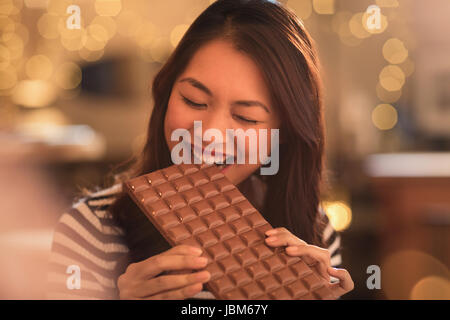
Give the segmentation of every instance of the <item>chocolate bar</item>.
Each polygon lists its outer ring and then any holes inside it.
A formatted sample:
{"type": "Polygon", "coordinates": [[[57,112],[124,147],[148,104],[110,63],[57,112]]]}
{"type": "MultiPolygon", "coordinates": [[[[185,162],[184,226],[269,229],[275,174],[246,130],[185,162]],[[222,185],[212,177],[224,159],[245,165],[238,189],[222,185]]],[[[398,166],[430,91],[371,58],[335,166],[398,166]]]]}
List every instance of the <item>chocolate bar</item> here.
{"type": "Polygon", "coordinates": [[[211,273],[211,280],[204,286],[218,299],[280,299],[284,300],[325,299],[334,299],[325,279],[320,276],[315,265],[309,266],[299,257],[289,256],[282,247],[272,248],[265,244],[265,232],[273,228],[233,184],[227,179],[216,165],[180,164],[134,178],[124,183],[125,190],[165,238],[171,246],[183,244],[199,247],[203,250],[202,256],[209,258],[205,269],[211,273]]]}

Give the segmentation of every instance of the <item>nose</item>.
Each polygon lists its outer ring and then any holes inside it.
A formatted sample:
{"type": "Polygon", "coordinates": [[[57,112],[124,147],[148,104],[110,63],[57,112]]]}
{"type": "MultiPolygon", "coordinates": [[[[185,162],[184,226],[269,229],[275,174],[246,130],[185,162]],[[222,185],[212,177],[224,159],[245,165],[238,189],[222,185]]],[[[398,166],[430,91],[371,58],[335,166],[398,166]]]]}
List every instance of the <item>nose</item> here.
{"type": "MultiPolygon", "coordinates": [[[[233,158],[235,153],[234,150],[227,150],[227,141],[233,140],[233,136],[227,135],[227,129],[233,129],[232,124],[233,124],[231,115],[228,110],[221,109],[210,110],[201,120],[202,130],[194,133],[194,135],[202,141],[202,151],[208,146],[212,157],[216,156],[216,159],[221,158],[225,161],[228,157],[233,158]],[[200,133],[203,136],[198,137],[200,133]],[[216,154],[216,150],[219,152],[216,154]]],[[[231,147],[233,144],[228,143],[231,147]]]]}

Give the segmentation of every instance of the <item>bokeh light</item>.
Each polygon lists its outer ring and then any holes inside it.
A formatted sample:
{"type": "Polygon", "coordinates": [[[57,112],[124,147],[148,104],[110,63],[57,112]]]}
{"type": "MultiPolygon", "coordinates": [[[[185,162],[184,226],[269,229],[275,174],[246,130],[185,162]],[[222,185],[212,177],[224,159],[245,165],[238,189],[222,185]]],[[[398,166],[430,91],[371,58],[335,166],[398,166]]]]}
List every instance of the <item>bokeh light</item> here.
{"type": "Polygon", "coordinates": [[[73,89],[77,87],[80,83],[82,79],[82,74],[81,70],[78,65],[72,62],[68,62],[59,66],[56,72],[55,80],[58,86],[64,89],[73,89]]]}
{"type": "Polygon", "coordinates": [[[385,89],[389,91],[397,91],[401,89],[405,83],[405,75],[401,68],[395,65],[389,65],[385,67],[384,67],[380,73],[379,75],[379,79],[381,86],[385,89]]]}
{"type": "Polygon", "coordinates": [[[384,258],[381,264],[382,287],[384,293],[388,299],[406,299],[424,297],[425,295],[429,297],[442,293],[442,288],[446,285],[442,283],[440,279],[430,278],[426,277],[437,277],[445,279],[449,279],[450,274],[448,268],[440,261],[434,257],[424,252],[416,250],[401,250],[392,253],[384,258]],[[431,285],[437,285],[434,289],[431,285]]]}
{"type": "Polygon", "coordinates": [[[183,24],[175,26],[171,32],[170,37],[170,41],[173,47],[176,47],[183,36],[188,29],[189,27],[190,26],[186,24],[183,24]]]}
{"type": "Polygon", "coordinates": [[[399,5],[398,0],[376,0],[376,4],[380,7],[392,8],[400,6],[399,5]]]}
{"type": "Polygon", "coordinates": [[[380,24],[379,28],[369,28],[368,23],[368,21],[371,21],[371,15],[366,12],[365,11],[362,15],[362,25],[365,30],[369,33],[374,34],[380,34],[384,32],[387,29],[388,25],[388,20],[386,16],[382,14],[380,14],[380,24]]]}
{"type": "Polygon", "coordinates": [[[41,16],[37,23],[38,30],[42,37],[46,38],[47,39],[55,39],[59,37],[58,26],[60,22],[62,19],[59,15],[46,13],[41,16]]]}
{"type": "Polygon", "coordinates": [[[377,96],[382,102],[388,103],[392,103],[397,102],[400,98],[402,94],[402,90],[394,91],[388,91],[381,86],[379,82],[378,82],[376,86],[376,90],[377,96]]]}
{"type": "Polygon", "coordinates": [[[122,8],[122,4],[121,0],[95,0],[95,9],[97,13],[101,16],[115,16],[119,14],[122,8]]]}
{"type": "Polygon", "coordinates": [[[17,73],[15,69],[11,66],[9,66],[0,71],[0,90],[5,90],[13,88],[16,85],[17,81],[17,73]]]}
{"type": "Polygon", "coordinates": [[[345,203],[341,201],[333,201],[329,202],[324,200],[323,205],[324,209],[329,219],[330,223],[336,231],[341,231],[347,229],[351,223],[352,219],[352,211],[350,207],[345,203]]]}
{"type": "Polygon", "coordinates": [[[300,1],[294,0],[288,0],[287,4],[287,7],[294,11],[295,13],[300,19],[305,20],[309,18],[311,16],[312,12],[312,5],[311,0],[300,1]]]}
{"type": "Polygon", "coordinates": [[[372,112],[372,122],[378,129],[383,130],[389,130],[393,128],[397,124],[398,118],[397,111],[392,105],[388,104],[379,104],[372,112]]]}
{"type": "Polygon", "coordinates": [[[334,0],[313,0],[313,7],[316,13],[321,14],[326,14],[331,15],[329,14],[334,14],[335,10],[335,7],[334,0]]]}
{"type": "Polygon", "coordinates": [[[403,71],[406,77],[408,77],[412,75],[414,73],[415,69],[415,63],[409,58],[407,58],[403,63],[399,65],[403,71]]]}
{"type": "Polygon", "coordinates": [[[444,278],[436,276],[429,276],[422,279],[416,283],[411,291],[410,300],[450,300],[450,281],[444,278]]]}
{"type": "Polygon", "coordinates": [[[15,104],[20,105],[26,107],[35,108],[44,107],[49,105],[55,100],[56,96],[56,91],[54,87],[48,82],[44,80],[23,80],[17,85],[12,96],[12,100],[15,104]]]}
{"type": "Polygon", "coordinates": [[[387,40],[383,46],[382,52],[384,57],[389,63],[394,64],[399,64],[403,62],[407,59],[408,55],[408,51],[402,41],[396,38],[392,38],[388,40],[387,40]]]}
{"type": "Polygon", "coordinates": [[[349,22],[349,29],[352,34],[356,37],[360,39],[362,39],[367,38],[371,36],[371,33],[367,32],[365,28],[363,27],[362,16],[363,18],[363,13],[355,13],[351,18],[349,22]]]}
{"type": "Polygon", "coordinates": [[[47,56],[43,55],[35,55],[28,60],[26,64],[26,72],[27,76],[31,79],[37,79],[46,80],[50,78],[53,72],[53,65],[51,61],[47,56]]]}

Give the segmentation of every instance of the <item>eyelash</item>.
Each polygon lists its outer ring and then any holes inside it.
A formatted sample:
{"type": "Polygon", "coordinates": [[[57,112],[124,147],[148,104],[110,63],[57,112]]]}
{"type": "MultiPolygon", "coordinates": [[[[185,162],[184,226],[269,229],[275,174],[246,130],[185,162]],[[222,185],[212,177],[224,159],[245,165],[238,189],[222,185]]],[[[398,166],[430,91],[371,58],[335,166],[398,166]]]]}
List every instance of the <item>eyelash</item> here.
{"type": "MultiPolygon", "coordinates": [[[[188,105],[193,107],[195,108],[202,109],[208,105],[204,104],[197,104],[183,96],[182,97],[183,101],[188,105]]],[[[256,120],[251,120],[241,116],[237,115],[235,115],[236,118],[247,123],[256,124],[260,122],[256,120]]]]}

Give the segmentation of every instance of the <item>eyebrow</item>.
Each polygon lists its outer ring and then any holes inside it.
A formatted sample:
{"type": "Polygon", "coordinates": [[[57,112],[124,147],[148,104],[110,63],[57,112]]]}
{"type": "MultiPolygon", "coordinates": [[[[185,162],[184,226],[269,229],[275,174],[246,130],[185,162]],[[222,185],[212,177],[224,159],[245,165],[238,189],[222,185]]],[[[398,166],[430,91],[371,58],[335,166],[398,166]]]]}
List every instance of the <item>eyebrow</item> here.
{"type": "MultiPolygon", "coordinates": [[[[210,89],[204,85],[204,84],[194,78],[188,77],[180,80],[179,79],[180,84],[182,82],[187,82],[196,88],[197,88],[206,93],[207,95],[212,97],[213,95],[210,89]]],[[[266,105],[261,102],[254,100],[237,100],[232,103],[232,105],[245,106],[243,107],[259,106],[263,108],[267,113],[270,113],[269,109],[266,105]]]]}

